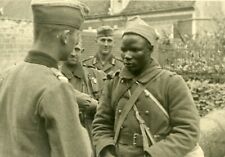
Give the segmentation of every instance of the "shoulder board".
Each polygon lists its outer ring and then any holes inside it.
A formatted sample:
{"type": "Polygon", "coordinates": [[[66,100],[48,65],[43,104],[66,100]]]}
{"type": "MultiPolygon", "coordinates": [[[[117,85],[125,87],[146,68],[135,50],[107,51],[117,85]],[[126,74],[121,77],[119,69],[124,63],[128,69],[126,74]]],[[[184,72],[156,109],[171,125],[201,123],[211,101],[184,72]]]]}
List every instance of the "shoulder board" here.
{"type": "Polygon", "coordinates": [[[106,74],[106,78],[109,79],[113,79],[115,76],[119,76],[120,72],[119,70],[113,73],[110,73],[106,74]]]}
{"type": "Polygon", "coordinates": [[[115,57],[113,58],[118,61],[123,62],[122,59],[115,57]]]}
{"type": "Polygon", "coordinates": [[[97,69],[92,65],[88,65],[84,63],[83,66],[88,68],[97,69]]]}
{"type": "Polygon", "coordinates": [[[81,61],[84,62],[90,60],[94,58],[94,56],[89,56],[89,57],[81,61]]]}
{"type": "Polygon", "coordinates": [[[178,75],[176,72],[163,69],[164,70],[164,74],[165,72],[168,76],[172,77],[170,76],[178,75]]]}
{"type": "Polygon", "coordinates": [[[62,82],[68,82],[68,80],[58,69],[54,68],[50,68],[54,75],[62,82]]]}

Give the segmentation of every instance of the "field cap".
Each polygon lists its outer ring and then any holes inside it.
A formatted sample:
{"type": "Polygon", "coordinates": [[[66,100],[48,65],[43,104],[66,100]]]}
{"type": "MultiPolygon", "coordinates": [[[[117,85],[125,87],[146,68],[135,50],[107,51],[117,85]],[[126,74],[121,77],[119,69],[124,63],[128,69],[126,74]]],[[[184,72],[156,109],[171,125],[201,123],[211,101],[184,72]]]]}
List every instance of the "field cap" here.
{"type": "Polygon", "coordinates": [[[104,37],[113,36],[113,31],[112,27],[108,26],[102,26],[98,28],[97,31],[97,38],[100,37],[104,37]]]}
{"type": "Polygon", "coordinates": [[[155,45],[158,38],[157,34],[156,33],[154,28],[153,28],[142,20],[140,17],[136,16],[128,20],[127,25],[126,23],[126,27],[124,31],[123,36],[128,33],[132,33],[137,34],[141,36],[147,40],[150,44],[154,46],[155,45]]]}
{"type": "Polygon", "coordinates": [[[33,19],[34,23],[40,24],[44,24],[59,25],[66,26],[78,29],[80,29],[81,25],[84,21],[84,17],[89,11],[88,7],[84,4],[76,0],[31,0],[31,5],[33,13],[33,19]]]}

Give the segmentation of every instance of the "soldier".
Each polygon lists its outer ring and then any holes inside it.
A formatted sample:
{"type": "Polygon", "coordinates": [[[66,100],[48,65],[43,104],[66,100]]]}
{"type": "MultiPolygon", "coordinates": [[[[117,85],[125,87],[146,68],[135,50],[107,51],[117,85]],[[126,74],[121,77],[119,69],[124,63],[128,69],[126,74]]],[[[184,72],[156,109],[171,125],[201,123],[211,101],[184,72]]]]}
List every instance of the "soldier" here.
{"type": "Polygon", "coordinates": [[[0,83],[0,147],[0,156],[3,157],[63,157],[90,157],[91,153],[91,147],[87,132],[82,126],[79,120],[79,111],[73,88],[68,82],[58,69],[58,61],[65,61],[77,42],[80,27],[84,20],[84,15],[88,11],[86,7],[77,1],[69,0],[35,0],[31,3],[34,19],[34,42],[31,50],[26,57],[24,62],[3,74],[0,83]]]}
{"type": "Polygon", "coordinates": [[[112,50],[114,43],[113,33],[113,29],[109,26],[102,26],[97,29],[97,36],[96,41],[98,48],[98,52],[94,55],[96,56],[91,56],[83,61],[83,64],[89,66],[94,66],[96,69],[101,70],[108,74],[108,73],[112,74],[113,73],[119,69],[121,69],[123,65],[121,60],[117,58],[112,54],[112,50]]]}
{"type": "Polygon", "coordinates": [[[80,60],[81,53],[85,51],[84,50],[80,41],[79,44],[75,46],[74,50],[72,52],[69,56],[67,60],[63,65],[61,69],[61,72],[67,77],[69,81],[76,90],[77,94],[77,98],[78,104],[80,108],[80,118],[83,125],[88,131],[91,138],[91,133],[92,129],[91,125],[94,118],[95,113],[99,98],[101,94],[104,82],[105,74],[103,71],[97,70],[95,68],[91,67],[87,67],[83,66],[80,60]]]}
{"type": "Polygon", "coordinates": [[[156,35],[154,29],[145,23],[140,19],[136,17],[129,22],[123,34],[121,47],[122,53],[122,58],[125,66],[121,71],[116,73],[111,79],[107,80],[97,112],[93,124],[94,143],[96,147],[97,153],[100,157],[142,157],[146,156],[155,157],[183,157],[188,153],[196,150],[199,151],[199,147],[196,147],[199,136],[199,115],[190,93],[182,77],[174,73],[161,69],[158,63],[154,60],[151,57],[156,41],[156,35]]]}

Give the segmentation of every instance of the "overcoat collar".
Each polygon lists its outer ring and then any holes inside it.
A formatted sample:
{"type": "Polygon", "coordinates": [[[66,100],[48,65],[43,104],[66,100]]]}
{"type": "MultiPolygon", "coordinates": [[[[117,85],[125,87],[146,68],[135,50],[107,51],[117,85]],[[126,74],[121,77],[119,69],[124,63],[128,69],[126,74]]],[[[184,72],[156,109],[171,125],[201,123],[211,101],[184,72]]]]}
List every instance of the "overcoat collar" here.
{"type": "Polygon", "coordinates": [[[161,69],[160,65],[154,60],[153,59],[150,65],[149,63],[149,65],[140,75],[136,76],[134,76],[131,72],[130,74],[129,70],[125,67],[124,66],[119,75],[119,77],[122,79],[134,79],[141,83],[145,84],[146,83],[150,80],[157,74],[159,69],[161,69]]]}
{"type": "Polygon", "coordinates": [[[38,51],[33,50],[29,51],[29,52],[24,61],[27,62],[31,63],[38,64],[46,66],[50,68],[53,68],[51,67],[58,69],[58,62],[53,58],[45,53],[38,51]]]}

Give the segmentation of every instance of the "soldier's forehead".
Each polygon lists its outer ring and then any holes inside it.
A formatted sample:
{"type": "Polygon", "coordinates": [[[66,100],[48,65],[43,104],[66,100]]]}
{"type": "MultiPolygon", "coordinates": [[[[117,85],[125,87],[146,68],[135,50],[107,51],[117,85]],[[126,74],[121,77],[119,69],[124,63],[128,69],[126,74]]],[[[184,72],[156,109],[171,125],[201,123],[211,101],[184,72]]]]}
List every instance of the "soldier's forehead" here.
{"type": "Polygon", "coordinates": [[[97,38],[101,40],[102,39],[107,39],[105,40],[109,39],[113,40],[113,37],[111,36],[102,36],[104,37],[99,37],[97,38]]]}

